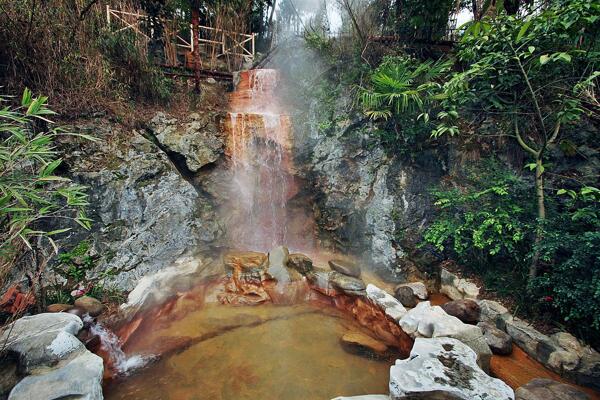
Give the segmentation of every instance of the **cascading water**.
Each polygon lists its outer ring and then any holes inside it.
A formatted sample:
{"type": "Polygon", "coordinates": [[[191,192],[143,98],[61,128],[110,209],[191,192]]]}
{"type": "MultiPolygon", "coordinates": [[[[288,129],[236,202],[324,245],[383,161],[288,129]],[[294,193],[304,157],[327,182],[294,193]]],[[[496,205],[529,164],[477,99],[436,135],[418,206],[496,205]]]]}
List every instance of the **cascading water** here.
{"type": "Polygon", "coordinates": [[[108,358],[108,366],[113,369],[116,374],[121,375],[126,375],[144,366],[149,362],[153,360],[155,356],[149,355],[146,356],[138,355],[127,356],[122,349],[120,340],[118,336],[98,322],[94,322],[92,318],[86,317],[86,322],[90,324],[90,333],[99,337],[101,349],[108,358]]]}
{"type": "Polygon", "coordinates": [[[282,112],[276,98],[275,90],[279,81],[279,74],[275,69],[244,71],[240,73],[240,81],[235,92],[231,96],[229,117],[230,131],[228,150],[231,160],[232,182],[228,212],[228,230],[231,242],[237,248],[266,251],[280,244],[286,244],[297,249],[307,249],[312,247],[312,236],[310,220],[299,210],[291,210],[288,203],[298,192],[298,184],[293,174],[292,143],[292,133],[290,117],[282,112]]]}

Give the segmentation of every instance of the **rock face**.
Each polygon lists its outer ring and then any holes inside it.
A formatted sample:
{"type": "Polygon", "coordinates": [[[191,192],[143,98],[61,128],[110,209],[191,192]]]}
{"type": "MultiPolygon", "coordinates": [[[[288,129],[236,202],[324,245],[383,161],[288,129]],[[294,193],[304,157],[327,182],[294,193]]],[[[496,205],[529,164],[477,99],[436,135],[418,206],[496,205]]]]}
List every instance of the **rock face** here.
{"type": "Polygon", "coordinates": [[[103,363],[101,358],[89,352],[75,336],[83,326],[81,319],[75,315],[64,313],[45,313],[19,319],[1,331],[0,341],[6,344],[5,350],[17,356],[18,371],[26,376],[12,389],[8,398],[12,400],[75,398],[79,399],[98,400],[102,399],[101,383],[103,372],[103,363]]]}
{"type": "Polygon", "coordinates": [[[572,386],[564,384],[548,379],[539,379],[534,379],[516,390],[515,394],[517,400],[588,400],[589,396],[585,393],[580,391],[572,386]]]}
{"type": "Polygon", "coordinates": [[[185,159],[185,163],[188,169],[193,172],[199,171],[202,167],[216,162],[224,151],[224,145],[219,133],[219,114],[215,113],[193,113],[189,115],[187,121],[181,123],[176,118],[171,118],[160,111],[150,121],[149,126],[157,140],[167,151],[179,154],[185,159]]]}
{"type": "Polygon", "coordinates": [[[328,262],[331,269],[340,273],[353,277],[359,278],[361,274],[360,268],[356,265],[350,262],[342,260],[335,259],[328,262]]]}
{"type": "Polygon", "coordinates": [[[456,339],[448,338],[437,338],[433,339],[417,338],[409,358],[405,360],[397,360],[390,370],[390,396],[391,400],[425,398],[440,399],[483,400],[514,400],[514,394],[512,389],[502,381],[489,376],[479,368],[476,362],[477,356],[471,349],[456,339]]]}
{"type": "Polygon", "coordinates": [[[83,296],[75,300],[74,305],[77,307],[82,309],[87,312],[90,316],[94,317],[98,316],[105,310],[105,306],[98,300],[92,297],[87,296],[83,296]]]}
{"type": "Polygon", "coordinates": [[[441,268],[440,277],[440,293],[447,295],[451,300],[470,299],[477,299],[480,289],[473,283],[465,279],[461,278],[447,270],[446,268],[441,268]]]}
{"type": "MultiPolygon", "coordinates": [[[[71,245],[83,239],[91,240],[93,250],[99,257],[94,270],[89,272],[92,276],[110,270],[115,273],[108,282],[124,290],[132,290],[140,278],[170,265],[185,253],[209,251],[223,235],[215,209],[215,199],[189,183],[195,178],[190,176],[184,177],[179,171],[177,158],[170,159],[167,154],[152,142],[142,136],[146,132],[138,131],[128,131],[121,125],[103,120],[96,120],[74,128],[78,133],[90,133],[101,140],[83,145],[74,144],[72,151],[65,150],[65,160],[76,181],[88,187],[90,209],[88,213],[94,221],[91,237],[86,232],[68,239],[71,245]]],[[[212,135],[217,140],[221,140],[217,129],[212,135]]]]}
{"type": "Polygon", "coordinates": [[[503,355],[507,355],[511,354],[512,350],[512,338],[508,334],[492,325],[486,322],[481,322],[476,325],[482,330],[485,340],[493,354],[503,355]]]}
{"type": "Polygon", "coordinates": [[[465,324],[457,318],[449,315],[439,306],[431,306],[429,301],[419,303],[415,308],[410,310],[400,319],[399,323],[402,329],[410,336],[414,338],[422,337],[426,338],[447,337],[454,338],[459,340],[471,348],[476,354],[478,363],[482,369],[489,372],[489,365],[492,354],[479,327],[472,325],[465,324]]]}
{"type": "Polygon", "coordinates": [[[480,318],[480,313],[481,311],[479,305],[474,300],[466,299],[461,300],[454,300],[441,305],[442,309],[448,314],[456,317],[463,322],[468,323],[477,323],[480,318]]]}

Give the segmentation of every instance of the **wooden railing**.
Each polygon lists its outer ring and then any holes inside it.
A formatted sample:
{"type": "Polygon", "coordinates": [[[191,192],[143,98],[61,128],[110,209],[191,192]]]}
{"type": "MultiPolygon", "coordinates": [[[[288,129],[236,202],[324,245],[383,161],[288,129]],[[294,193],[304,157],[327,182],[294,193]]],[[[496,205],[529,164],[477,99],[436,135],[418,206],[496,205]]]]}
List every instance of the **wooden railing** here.
{"type": "MultiPolygon", "coordinates": [[[[217,69],[232,71],[240,68],[245,61],[254,61],[255,53],[255,34],[248,34],[236,32],[200,25],[198,29],[198,43],[202,68],[217,69]]],[[[180,24],[177,20],[165,19],[160,19],[164,34],[166,64],[170,66],[182,66],[191,67],[194,63],[192,55],[194,49],[193,30],[191,24],[180,24]]],[[[142,23],[149,20],[147,15],[139,12],[132,12],[113,9],[106,5],[106,12],[107,23],[115,33],[130,30],[143,40],[149,42],[153,33],[153,27],[142,27],[142,23]]]]}

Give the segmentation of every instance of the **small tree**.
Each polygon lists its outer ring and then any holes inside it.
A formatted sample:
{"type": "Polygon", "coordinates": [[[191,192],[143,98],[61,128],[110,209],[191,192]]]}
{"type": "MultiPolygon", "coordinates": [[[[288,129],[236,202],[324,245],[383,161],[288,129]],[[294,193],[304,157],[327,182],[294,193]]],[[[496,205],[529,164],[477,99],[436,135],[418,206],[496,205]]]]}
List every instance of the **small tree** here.
{"type": "MultiPolygon", "coordinates": [[[[0,263],[4,274],[21,259],[22,255],[28,251],[35,252],[44,241],[50,244],[54,251],[59,252],[53,237],[70,229],[68,221],[74,221],[86,229],[90,228],[91,220],[86,217],[84,210],[88,203],[84,187],[73,183],[70,179],[54,175],[61,163],[54,142],[57,137],[64,135],[72,135],[59,128],[43,129],[53,123],[47,118],[55,113],[46,107],[47,97],[32,97],[32,93],[26,89],[23,94],[20,107],[6,106],[0,109],[0,263]],[[48,230],[48,226],[58,221],[61,228],[48,230]]],[[[6,102],[7,98],[0,98],[1,102],[6,102]]]]}
{"type": "MultiPolygon", "coordinates": [[[[456,133],[456,127],[451,125],[452,120],[458,117],[456,110],[474,110],[478,115],[487,114],[504,122],[511,136],[525,152],[530,155],[532,162],[526,166],[535,172],[535,184],[538,221],[534,245],[536,249],[543,237],[543,224],[546,218],[544,176],[546,159],[549,148],[558,142],[564,134],[563,126],[580,119],[583,114],[597,112],[597,101],[594,95],[595,82],[600,73],[594,70],[600,60],[597,40],[600,5],[582,0],[558,1],[551,7],[539,14],[523,19],[502,14],[492,19],[487,18],[471,24],[467,29],[458,50],[458,59],[467,65],[464,71],[456,74],[444,87],[446,97],[445,106],[448,110],[440,115],[441,122],[433,132],[434,137],[456,133]]],[[[539,254],[536,250],[533,255],[529,272],[530,277],[536,277],[539,254]]]]}

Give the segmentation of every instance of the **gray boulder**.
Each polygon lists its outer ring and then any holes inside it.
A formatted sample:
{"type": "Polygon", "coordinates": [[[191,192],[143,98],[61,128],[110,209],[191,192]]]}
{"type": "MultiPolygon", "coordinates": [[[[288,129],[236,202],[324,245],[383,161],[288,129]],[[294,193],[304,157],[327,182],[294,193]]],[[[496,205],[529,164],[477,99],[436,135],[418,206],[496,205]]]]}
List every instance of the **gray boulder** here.
{"type": "Polygon", "coordinates": [[[537,378],[529,382],[515,391],[516,400],[588,400],[590,396],[570,385],[561,383],[548,379],[537,378]]]}
{"type": "Polygon", "coordinates": [[[365,283],[360,279],[342,274],[335,271],[332,271],[329,275],[329,280],[333,288],[337,289],[349,295],[354,296],[360,296],[365,295],[365,291],[366,287],[365,283]]]}
{"type": "Polygon", "coordinates": [[[76,400],[103,400],[102,389],[103,363],[102,358],[90,352],[86,352],[68,361],[63,365],[48,372],[27,376],[14,387],[7,400],[30,400],[34,399],[55,400],[71,399],[76,400]]]}
{"type": "Polygon", "coordinates": [[[332,270],[336,271],[343,274],[353,277],[359,278],[361,274],[361,271],[359,267],[353,263],[347,261],[336,259],[332,259],[328,263],[332,270]]]}
{"type": "Polygon", "coordinates": [[[476,325],[482,330],[485,340],[493,354],[504,355],[511,354],[512,350],[512,338],[506,332],[502,331],[491,324],[486,322],[481,322],[476,325]]]}
{"type": "Polygon", "coordinates": [[[441,268],[440,279],[440,293],[446,294],[450,299],[455,300],[466,299],[464,298],[475,299],[478,297],[480,289],[474,283],[462,278],[444,268],[441,268]]]}
{"type": "Polygon", "coordinates": [[[477,300],[480,308],[480,321],[489,323],[493,325],[502,330],[506,330],[506,323],[512,321],[513,317],[508,310],[508,309],[501,304],[495,301],[489,300],[477,300]]]}
{"type": "Polygon", "coordinates": [[[457,339],[439,337],[430,339],[422,338],[416,339],[409,358],[396,361],[395,365],[391,367],[389,388],[391,400],[421,398],[425,399],[496,400],[514,400],[514,391],[501,380],[490,377],[477,366],[477,355],[468,347],[457,339]]]}
{"type": "Polygon", "coordinates": [[[45,313],[22,318],[9,325],[1,332],[0,341],[6,344],[5,350],[16,357],[15,362],[20,375],[27,375],[13,387],[8,397],[9,400],[54,399],[66,399],[99,400],[103,399],[101,384],[103,373],[103,362],[101,358],[89,352],[75,336],[83,326],[81,319],[75,315],[67,313],[45,313]]]}
{"type": "Polygon", "coordinates": [[[313,269],[313,265],[312,260],[307,256],[299,253],[289,254],[287,265],[290,268],[294,269],[305,276],[308,273],[313,269]]]}

